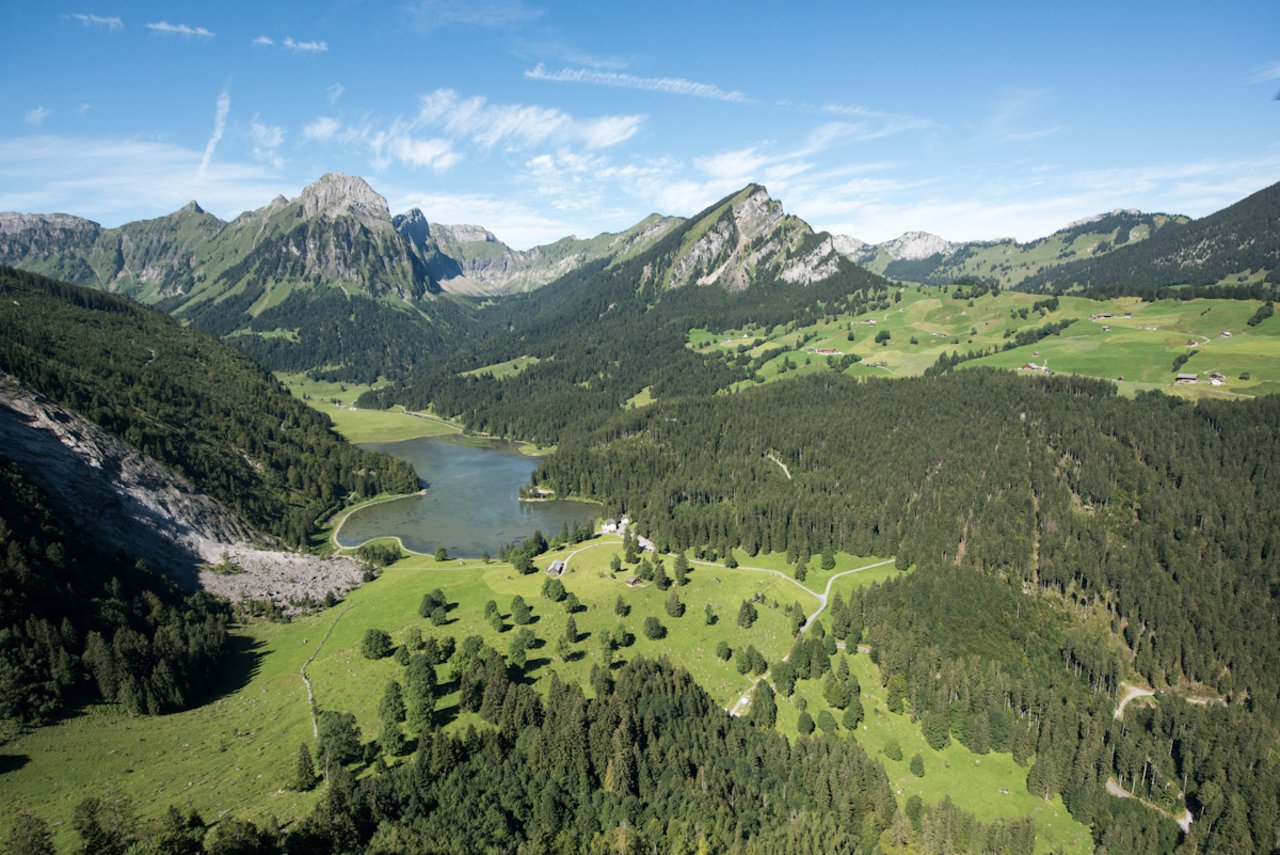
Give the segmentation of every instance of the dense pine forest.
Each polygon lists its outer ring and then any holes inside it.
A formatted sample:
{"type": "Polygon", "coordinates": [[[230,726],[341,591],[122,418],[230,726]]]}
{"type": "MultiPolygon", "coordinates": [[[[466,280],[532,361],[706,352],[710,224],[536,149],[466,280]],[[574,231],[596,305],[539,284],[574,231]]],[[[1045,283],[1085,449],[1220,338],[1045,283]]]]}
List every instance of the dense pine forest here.
{"type": "Polygon", "coordinates": [[[343,442],[331,431],[327,418],[289,395],[269,373],[231,346],[181,326],[159,312],[124,298],[49,280],[35,274],[0,267],[0,302],[5,334],[0,340],[0,370],[88,419],[188,478],[200,489],[236,511],[259,530],[295,545],[304,544],[319,518],[349,498],[416,489],[417,479],[409,466],[386,456],[370,454],[343,442]]]}
{"type": "Polygon", "coordinates": [[[170,580],[125,554],[102,548],[78,533],[78,525],[55,512],[46,496],[0,455],[0,542],[6,546],[0,560],[0,743],[12,738],[19,728],[48,721],[72,701],[94,698],[115,702],[134,713],[164,713],[201,700],[219,674],[230,649],[227,627],[231,614],[227,604],[201,593],[180,592],[170,580]]]}
{"type": "Polygon", "coordinates": [[[857,382],[836,375],[808,378],[732,396],[686,399],[623,413],[596,430],[567,437],[538,475],[555,490],[607,498],[613,509],[645,520],[660,547],[735,546],[805,557],[833,548],[864,554],[895,553],[918,572],[857,597],[849,606],[889,679],[924,722],[936,716],[965,744],[1039,752],[1027,785],[1037,792],[1061,792],[1076,818],[1105,825],[1108,776],[1173,809],[1184,795],[1215,819],[1192,827],[1204,851],[1269,851],[1280,810],[1280,761],[1273,746],[1280,695],[1277,627],[1280,406],[1275,399],[1191,404],[1159,395],[1119,400],[1108,383],[1073,378],[1027,379],[1000,372],[974,371],[910,380],[857,382]],[[1174,698],[1156,714],[1113,726],[1109,714],[1127,666],[1174,698]]]}

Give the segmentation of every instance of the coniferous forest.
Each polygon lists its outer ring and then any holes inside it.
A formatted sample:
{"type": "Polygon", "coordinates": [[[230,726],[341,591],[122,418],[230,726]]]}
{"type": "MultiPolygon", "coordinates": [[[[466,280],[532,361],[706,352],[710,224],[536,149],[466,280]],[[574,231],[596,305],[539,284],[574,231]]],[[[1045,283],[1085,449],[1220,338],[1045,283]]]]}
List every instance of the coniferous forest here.
{"type": "Polygon", "coordinates": [[[1193,825],[1196,844],[1206,851],[1267,851],[1280,819],[1280,761],[1273,746],[1280,705],[1278,603],[1280,404],[1273,396],[1246,402],[1183,402],[1157,394],[1121,400],[1108,383],[1074,378],[1032,379],[981,370],[912,380],[858,382],[837,376],[807,378],[741,394],[659,404],[619,415],[598,430],[565,441],[539,473],[553,489],[609,497],[614,510],[649,520],[660,547],[733,546],[806,558],[833,547],[861,554],[893,553],[918,571],[852,598],[849,624],[863,628],[885,676],[928,730],[931,720],[975,750],[1004,749],[1038,757],[1027,778],[1032,792],[1060,793],[1077,819],[1107,827],[1109,776],[1173,810],[1183,794],[1214,821],[1193,825]],[[1117,724],[1111,718],[1127,659],[1139,675],[1171,696],[1158,710],[1117,724]]]}
{"type": "Polygon", "coordinates": [[[322,514],[335,510],[349,495],[370,496],[383,492],[412,492],[418,483],[410,466],[386,456],[370,454],[343,442],[332,433],[327,418],[289,395],[269,373],[231,346],[181,326],[160,313],[127,299],[0,267],[0,296],[3,300],[5,333],[0,339],[0,369],[191,479],[198,488],[226,504],[258,529],[294,545],[303,545],[322,514]]]}

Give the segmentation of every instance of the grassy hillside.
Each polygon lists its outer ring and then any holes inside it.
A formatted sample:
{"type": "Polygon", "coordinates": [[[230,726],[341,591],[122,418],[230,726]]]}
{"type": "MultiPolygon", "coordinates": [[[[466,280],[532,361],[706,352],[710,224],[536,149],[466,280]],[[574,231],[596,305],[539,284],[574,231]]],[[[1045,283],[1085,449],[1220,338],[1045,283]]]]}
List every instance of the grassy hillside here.
{"type": "Polygon", "coordinates": [[[956,300],[952,289],[907,286],[889,307],[858,314],[831,314],[816,323],[769,328],[750,327],[719,333],[697,328],[689,333],[689,347],[702,354],[718,353],[731,362],[753,368],[756,379],[736,382],[734,390],[827,370],[850,354],[861,360],[841,370],[852,376],[904,377],[922,374],[945,354],[992,353],[963,365],[987,365],[1015,370],[1032,363],[1055,371],[1116,381],[1123,394],[1156,389],[1185,396],[1250,396],[1280,391],[1280,321],[1272,316],[1253,326],[1248,323],[1263,302],[1247,300],[1205,299],[1144,302],[1134,297],[1097,300],[1062,295],[1050,311],[1041,296],[1008,291],[956,300]],[[1016,347],[1019,334],[1029,335],[1066,320],[1072,323],[1054,334],[1016,347]],[[1174,384],[1177,373],[1199,373],[1200,379],[1195,385],[1174,384]],[[1217,371],[1226,378],[1220,387],[1209,384],[1208,373],[1217,371]],[[1184,354],[1192,358],[1175,370],[1173,361],[1184,354]],[[890,336],[880,344],[875,339],[885,332],[890,336]]]}
{"type": "MultiPolygon", "coordinates": [[[[668,595],[651,584],[631,589],[624,582],[634,570],[610,571],[609,560],[621,552],[621,539],[610,536],[538,558],[539,567],[561,557],[571,562],[563,583],[585,607],[574,615],[580,637],[564,659],[557,643],[569,618],[564,606],[540,595],[545,574],[518,575],[509,564],[454,561],[439,564],[423,556],[402,560],[333,609],[286,624],[255,624],[237,629],[240,665],[221,687],[222,696],[202,708],[143,722],[105,706],[24,736],[6,749],[10,767],[2,779],[8,810],[21,806],[53,821],[62,848],[75,839],[66,821],[77,801],[112,788],[134,800],[146,818],[157,819],[171,802],[213,818],[227,811],[240,816],[286,820],[304,815],[320,796],[288,789],[299,742],[313,740],[303,670],[311,681],[319,708],[353,712],[366,741],[379,733],[378,705],[387,681],[404,679],[404,668],[392,658],[370,661],[361,656],[361,642],[368,628],[385,629],[399,645],[413,629],[428,637],[477,635],[504,653],[519,628],[511,623],[511,597],[520,595],[531,605],[536,621],[528,626],[539,641],[529,655],[528,676],[543,694],[553,673],[588,687],[593,665],[600,661],[600,638],[625,627],[635,640],[615,653],[615,660],[662,656],[689,670],[717,702],[729,707],[755,680],[713,654],[721,640],[735,650],[753,644],[772,665],[792,646],[791,623],[784,610],[795,602],[813,612],[818,599],[793,581],[769,573],[766,568],[785,563],[785,556],[758,556],[750,562],[766,571],[694,564],[685,586],[673,586],[686,610],[676,619],[665,611],[668,595]],[[417,613],[423,594],[438,588],[451,604],[446,625],[437,627],[417,613]],[[741,602],[758,595],[758,619],[749,630],[735,621],[741,602]],[[656,617],[667,629],[667,637],[653,641],[641,630],[646,617],[656,617]],[[483,616],[487,601],[494,600],[505,618],[500,632],[483,616]],[[620,597],[631,611],[623,618],[614,612],[620,597]],[[711,626],[706,623],[706,606],[719,617],[711,626]]],[[[982,757],[988,777],[1011,791],[998,799],[976,792],[958,803],[985,820],[1034,814],[1041,837],[1038,852],[1058,845],[1075,852],[1088,833],[1052,804],[1030,797],[1019,783],[1020,771],[1005,754],[982,757]]],[[[951,784],[960,785],[972,756],[956,746],[935,756],[926,746],[932,775],[926,786],[901,768],[886,763],[901,800],[916,792],[934,804],[951,784]]],[[[853,656],[872,727],[857,735],[872,754],[880,749],[883,729],[875,712],[878,676],[864,653],[853,656]]],[[[442,684],[436,707],[436,724],[459,734],[468,726],[490,727],[474,714],[458,711],[457,683],[442,684]]],[[[881,579],[890,569],[844,576],[849,589],[881,579]]],[[[880,560],[839,554],[835,574],[880,560]]],[[[892,730],[907,746],[916,727],[893,715],[892,730]]],[[[779,728],[794,734],[792,707],[783,704],[779,728]]],[[[812,694],[809,681],[800,682],[800,693],[812,694]]]]}
{"type": "Polygon", "coordinates": [[[1158,295],[1165,289],[1177,286],[1248,286],[1266,282],[1274,294],[1280,262],[1280,184],[1274,184],[1226,208],[1199,219],[1167,226],[1145,241],[1124,246],[1104,255],[1078,260],[1039,272],[1020,285],[1028,291],[1063,292],[1079,289],[1102,294],[1158,295]]]}
{"type": "Polygon", "coordinates": [[[882,249],[874,257],[863,263],[870,269],[893,279],[933,285],[945,285],[957,280],[966,279],[998,285],[1003,288],[1015,287],[1032,276],[1076,260],[1099,257],[1118,248],[1145,240],[1167,225],[1188,222],[1185,217],[1119,211],[1084,223],[1062,229],[1048,236],[1027,243],[1005,240],[968,243],[948,255],[937,254],[919,259],[894,259],[882,249]]]}

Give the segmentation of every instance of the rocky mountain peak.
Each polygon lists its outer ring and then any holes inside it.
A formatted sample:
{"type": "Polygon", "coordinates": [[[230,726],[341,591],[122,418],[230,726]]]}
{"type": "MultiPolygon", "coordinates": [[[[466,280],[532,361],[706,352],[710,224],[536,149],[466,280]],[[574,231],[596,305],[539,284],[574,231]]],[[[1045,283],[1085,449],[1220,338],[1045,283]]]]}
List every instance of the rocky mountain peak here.
{"type": "Polygon", "coordinates": [[[895,260],[916,260],[939,254],[947,255],[955,251],[958,245],[931,233],[919,231],[909,231],[895,239],[879,245],[895,260]]]}
{"type": "Polygon", "coordinates": [[[371,229],[390,226],[391,221],[388,204],[385,198],[372,189],[364,179],[340,173],[327,173],[305,188],[297,200],[302,204],[304,216],[309,219],[325,216],[330,218],[353,217],[371,229]]]}
{"type": "Polygon", "coordinates": [[[392,220],[392,224],[396,231],[407,238],[411,243],[422,249],[432,237],[431,227],[426,217],[420,209],[414,208],[407,212],[396,215],[392,220]]]}
{"type": "Polygon", "coordinates": [[[844,256],[855,260],[863,255],[869,246],[865,241],[846,235],[832,235],[832,245],[836,252],[844,256]]]}
{"type": "Polygon", "coordinates": [[[1102,212],[1070,222],[1058,231],[1064,231],[1097,222],[1111,216],[1126,215],[1137,216],[1141,214],[1140,210],[1133,208],[1116,208],[1109,212],[1102,212]]]}
{"type": "Polygon", "coordinates": [[[196,200],[192,200],[177,212],[181,214],[203,214],[207,212],[200,206],[196,200]]]}
{"type": "Polygon", "coordinates": [[[739,232],[747,241],[773,229],[784,216],[782,204],[771,198],[766,188],[760,185],[750,185],[745,191],[743,197],[732,206],[733,216],[739,232]]]}
{"type": "Polygon", "coordinates": [[[51,230],[64,231],[95,231],[100,227],[92,221],[71,215],[58,213],[50,214],[30,214],[14,212],[0,212],[0,235],[14,235],[29,231],[51,230]]]}

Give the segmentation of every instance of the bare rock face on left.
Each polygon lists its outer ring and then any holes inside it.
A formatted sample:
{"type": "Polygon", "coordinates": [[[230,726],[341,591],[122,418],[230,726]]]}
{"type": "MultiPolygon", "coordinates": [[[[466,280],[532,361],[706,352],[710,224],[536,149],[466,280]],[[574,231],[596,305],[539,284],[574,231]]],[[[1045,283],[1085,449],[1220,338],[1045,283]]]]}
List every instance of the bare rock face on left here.
{"type": "Polygon", "coordinates": [[[8,375],[0,375],[0,446],[69,517],[79,520],[87,533],[166,572],[186,588],[200,587],[230,599],[270,598],[286,609],[291,601],[333,590],[340,593],[360,585],[361,569],[358,562],[262,549],[265,539],[231,511],[158,462],[141,454],[103,429],[25,387],[8,375]],[[213,574],[211,564],[236,564],[244,573],[213,574]]]}

